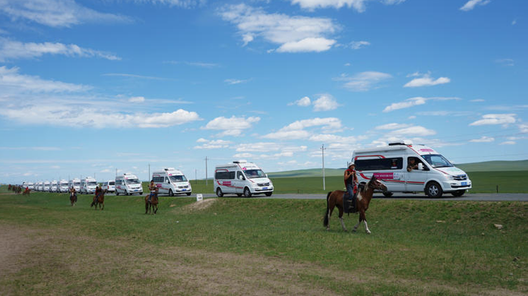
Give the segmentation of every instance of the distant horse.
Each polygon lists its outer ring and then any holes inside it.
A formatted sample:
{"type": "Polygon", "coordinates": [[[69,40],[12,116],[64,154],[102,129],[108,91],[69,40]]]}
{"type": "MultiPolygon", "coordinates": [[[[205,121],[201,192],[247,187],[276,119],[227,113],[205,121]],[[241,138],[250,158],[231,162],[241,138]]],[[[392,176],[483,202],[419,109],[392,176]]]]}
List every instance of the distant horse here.
{"type": "Polygon", "coordinates": [[[77,196],[75,192],[70,192],[70,198],[71,206],[74,206],[77,201],[77,196]]]}
{"type": "Polygon", "coordinates": [[[150,194],[146,195],[145,198],[145,207],[146,211],[145,214],[150,214],[152,211],[152,214],[157,214],[159,200],[158,197],[158,193],[156,190],[156,192],[152,197],[150,201],[149,202],[149,198],[150,194]]]}
{"type": "MultiPolygon", "coordinates": [[[[387,187],[373,176],[370,180],[357,195],[356,208],[359,213],[359,221],[354,227],[354,233],[362,221],[364,221],[366,233],[370,234],[365,214],[367,210],[375,189],[382,190],[384,193],[387,189],[387,187]]],[[[342,217],[344,209],[344,202],[343,198],[346,191],[339,190],[328,192],[327,199],[327,207],[324,218],[324,225],[329,231],[329,220],[335,206],[339,209],[339,217],[343,231],[347,231],[342,217]]]]}
{"type": "Polygon", "coordinates": [[[30,195],[31,190],[28,188],[26,188],[23,193],[23,195],[30,195]]]}
{"type": "Polygon", "coordinates": [[[94,196],[93,201],[91,205],[91,207],[94,206],[96,207],[93,209],[97,210],[98,205],[100,209],[103,210],[104,210],[104,196],[107,191],[108,190],[101,190],[95,195],[94,196]]]}

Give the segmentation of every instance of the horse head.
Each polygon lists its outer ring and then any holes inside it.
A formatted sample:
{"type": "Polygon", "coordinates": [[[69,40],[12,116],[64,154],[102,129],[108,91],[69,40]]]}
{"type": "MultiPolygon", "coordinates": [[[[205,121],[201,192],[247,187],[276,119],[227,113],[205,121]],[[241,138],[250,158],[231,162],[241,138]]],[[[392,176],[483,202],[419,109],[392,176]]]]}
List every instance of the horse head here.
{"type": "Polygon", "coordinates": [[[368,183],[368,187],[374,189],[382,190],[384,192],[388,191],[386,185],[381,182],[373,175],[369,182],[368,183]]]}

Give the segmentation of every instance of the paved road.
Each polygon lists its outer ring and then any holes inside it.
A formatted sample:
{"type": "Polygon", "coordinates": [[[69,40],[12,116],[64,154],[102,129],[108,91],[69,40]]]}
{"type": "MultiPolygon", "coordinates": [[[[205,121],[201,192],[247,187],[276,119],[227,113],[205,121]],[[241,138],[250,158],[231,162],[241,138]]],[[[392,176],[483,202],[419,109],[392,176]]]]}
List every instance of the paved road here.
{"type": "MultiPolygon", "coordinates": [[[[522,193],[523,194],[511,193],[487,194],[483,193],[479,194],[466,194],[461,197],[454,197],[450,194],[444,194],[442,198],[429,198],[422,193],[417,194],[395,194],[393,197],[387,198],[381,194],[375,194],[373,198],[390,200],[395,199],[429,200],[436,201],[521,201],[528,202],[528,194],[522,193]]],[[[326,199],[326,194],[273,194],[270,198],[263,195],[257,195],[253,198],[272,199],[326,199]]],[[[216,194],[203,194],[203,198],[211,198],[216,197],[216,194]]],[[[227,195],[224,197],[238,197],[235,195],[227,195]]],[[[192,196],[197,196],[194,192],[192,196]]]]}

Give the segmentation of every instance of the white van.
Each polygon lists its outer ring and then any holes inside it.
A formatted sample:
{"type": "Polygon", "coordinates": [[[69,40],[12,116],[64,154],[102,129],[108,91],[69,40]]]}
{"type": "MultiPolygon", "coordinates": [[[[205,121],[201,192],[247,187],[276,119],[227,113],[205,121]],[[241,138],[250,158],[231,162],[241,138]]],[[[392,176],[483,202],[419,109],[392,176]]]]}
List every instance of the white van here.
{"type": "Polygon", "coordinates": [[[264,194],[267,196],[271,196],[273,192],[274,188],[272,183],[264,172],[255,164],[244,160],[239,160],[229,164],[216,166],[215,171],[214,189],[217,196],[221,197],[225,194],[236,194],[240,196],[250,197],[254,194],[264,194]]]}
{"type": "Polygon", "coordinates": [[[110,192],[115,193],[115,180],[110,180],[103,182],[102,189],[103,190],[107,190],[107,192],[110,192]]]}
{"type": "Polygon", "coordinates": [[[34,190],[34,183],[33,182],[29,182],[27,183],[26,184],[28,189],[33,190],[34,190]]]}
{"type": "Polygon", "coordinates": [[[61,193],[65,193],[69,192],[69,182],[63,179],[58,182],[58,192],[61,193]]]}
{"type": "Polygon", "coordinates": [[[157,187],[159,191],[157,192],[160,194],[169,194],[169,196],[173,196],[176,194],[185,194],[189,196],[192,194],[192,187],[191,185],[185,176],[181,171],[174,168],[164,168],[164,171],[153,172],[152,179],[157,187]]]}
{"type": "Polygon", "coordinates": [[[91,177],[86,177],[86,178],[81,180],[81,184],[80,193],[89,194],[94,194],[97,186],[97,180],[91,177]]]}
{"type": "Polygon", "coordinates": [[[57,180],[53,180],[51,183],[50,190],[50,192],[58,192],[58,182],[57,180]]]}
{"type": "Polygon", "coordinates": [[[141,195],[143,194],[143,190],[141,181],[138,178],[138,177],[130,173],[126,173],[124,174],[116,177],[115,184],[115,194],[118,195],[122,193],[126,195],[137,193],[141,195]]]}
{"type": "Polygon", "coordinates": [[[43,191],[45,192],[49,192],[50,190],[51,185],[50,181],[45,181],[43,184],[43,191]]]}
{"type": "Polygon", "coordinates": [[[80,193],[81,183],[80,179],[76,178],[75,178],[71,180],[70,179],[68,186],[70,189],[73,186],[76,191],[76,192],[80,193]]]}
{"type": "Polygon", "coordinates": [[[463,195],[466,191],[472,188],[472,184],[466,173],[452,165],[447,159],[433,149],[423,145],[413,145],[400,142],[396,143],[390,143],[389,146],[366,149],[355,150],[353,154],[352,160],[355,164],[359,183],[367,183],[373,175],[378,179],[383,180],[388,189],[383,195],[390,197],[395,192],[402,192],[406,193],[419,192],[423,192],[430,197],[440,198],[443,193],[450,193],[454,196],[458,197],[463,195]],[[414,161],[414,169],[407,169],[412,165],[414,161]]]}

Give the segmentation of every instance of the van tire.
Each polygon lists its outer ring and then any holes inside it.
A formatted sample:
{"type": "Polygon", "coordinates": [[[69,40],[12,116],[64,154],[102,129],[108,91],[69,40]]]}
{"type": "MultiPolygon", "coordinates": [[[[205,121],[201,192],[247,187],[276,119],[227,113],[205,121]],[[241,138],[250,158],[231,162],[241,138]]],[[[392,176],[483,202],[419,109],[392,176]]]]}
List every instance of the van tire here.
{"type": "Polygon", "coordinates": [[[383,192],[383,195],[388,198],[392,197],[393,195],[393,193],[391,192],[383,192]]]}
{"type": "Polygon", "coordinates": [[[264,194],[269,197],[270,196],[272,195],[272,192],[269,192],[264,194]]]}
{"type": "Polygon", "coordinates": [[[252,196],[251,192],[248,187],[245,187],[243,193],[245,198],[246,197],[248,198],[252,196]]]}
{"type": "Polygon", "coordinates": [[[219,197],[223,197],[223,193],[221,189],[221,188],[218,187],[216,191],[216,195],[219,197]]]}
{"type": "Polygon", "coordinates": [[[115,192],[116,197],[117,196],[119,196],[119,191],[117,189],[115,192]]]}
{"type": "Polygon", "coordinates": [[[189,196],[193,193],[186,193],[187,196],[189,196]]]}
{"type": "Polygon", "coordinates": [[[454,197],[460,197],[467,191],[465,190],[458,190],[451,193],[454,197]]]}
{"type": "Polygon", "coordinates": [[[173,189],[169,189],[169,196],[173,197],[174,195],[173,191],[171,190],[173,189]]]}
{"type": "Polygon", "coordinates": [[[439,198],[442,196],[443,192],[442,188],[441,187],[438,183],[434,182],[431,182],[427,184],[425,191],[426,195],[431,198],[439,198]]]}

